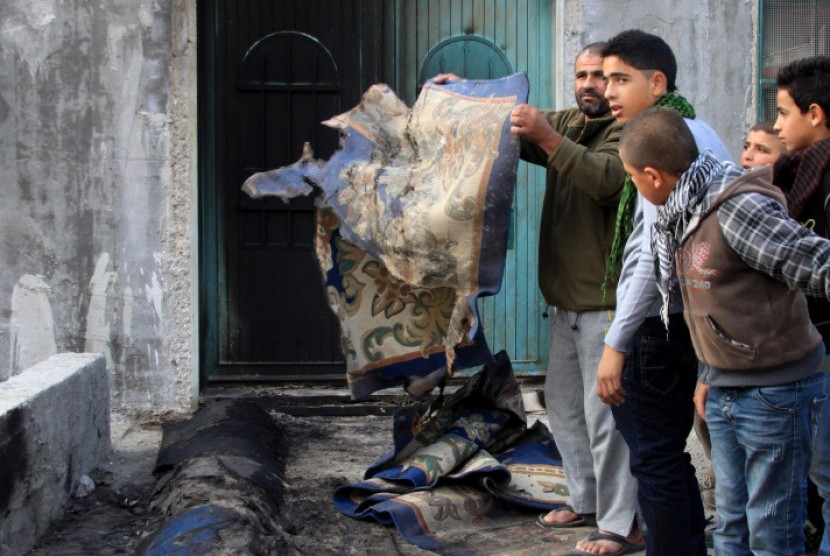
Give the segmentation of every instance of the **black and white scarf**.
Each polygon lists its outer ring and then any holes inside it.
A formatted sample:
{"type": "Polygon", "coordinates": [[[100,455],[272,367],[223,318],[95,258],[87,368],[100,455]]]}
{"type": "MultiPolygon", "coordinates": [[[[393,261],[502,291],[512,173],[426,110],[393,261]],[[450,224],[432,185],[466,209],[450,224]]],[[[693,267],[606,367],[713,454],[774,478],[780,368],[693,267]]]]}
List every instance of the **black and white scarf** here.
{"type": "Polygon", "coordinates": [[[710,149],[706,149],[681,176],[665,205],[658,207],[651,241],[655,262],[655,270],[657,277],[657,284],[663,298],[663,303],[660,313],[662,319],[667,328],[669,324],[669,313],[674,286],[675,254],[679,241],[683,237],[692,217],[696,215],[700,200],[707,193],[712,177],[722,170],[722,165],[713,155],[710,149]]]}

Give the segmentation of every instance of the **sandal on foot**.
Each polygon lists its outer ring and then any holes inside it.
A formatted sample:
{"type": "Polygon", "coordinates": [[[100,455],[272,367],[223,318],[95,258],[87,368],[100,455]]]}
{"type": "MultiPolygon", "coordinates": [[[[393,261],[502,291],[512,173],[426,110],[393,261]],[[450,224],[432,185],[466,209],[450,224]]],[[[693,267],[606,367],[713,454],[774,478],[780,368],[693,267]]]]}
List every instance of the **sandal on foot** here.
{"type": "MultiPolygon", "coordinates": [[[[619,556],[644,551],[646,547],[644,537],[635,542],[628,541],[624,536],[611,533],[603,533],[596,529],[589,534],[586,540],[593,541],[603,540],[616,543],[620,545],[620,549],[616,551],[607,553],[602,556],[619,556]]],[[[594,556],[593,554],[580,549],[575,549],[572,551],[568,552],[566,556],[594,556]]]]}
{"type": "Polygon", "coordinates": [[[572,507],[566,505],[561,507],[539,515],[536,522],[541,526],[547,528],[567,528],[587,526],[596,526],[596,519],[595,514],[579,514],[574,511],[572,507]],[[566,522],[552,522],[545,520],[545,517],[552,512],[555,513],[565,511],[572,513],[577,516],[577,519],[566,522]]]}

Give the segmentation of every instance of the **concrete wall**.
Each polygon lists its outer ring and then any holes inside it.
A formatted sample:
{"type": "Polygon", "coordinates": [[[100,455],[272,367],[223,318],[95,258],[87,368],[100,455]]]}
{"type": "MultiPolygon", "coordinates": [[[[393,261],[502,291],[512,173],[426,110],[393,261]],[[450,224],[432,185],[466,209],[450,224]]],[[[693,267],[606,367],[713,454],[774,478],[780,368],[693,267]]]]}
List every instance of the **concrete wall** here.
{"type": "Polygon", "coordinates": [[[708,122],[718,133],[735,160],[739,159],[746,130],[755,123],[754,74],[757,58],[757,0],[707,0],[691,3],[680,0],[559,0],[564,3],[562,57],[568,80],[563,91],[565,103],[573,106],[573,60],[582,46],[591,42],[608,39],[620,31],[635,28],[660,36],[672,47],[678,62],[677,90],[694,105],[700,118],[708,122]]]}
{"type": "Polygon", "coordinates": [[[0,379],[6,378],[56,352],[102,352],[112,373],[113,405],[139,412],[187,411],[190,407],[193,381],[191,324],[195,127],[195,52],[192,2],[173,0],[114,0],[104,3],[75,0],[4,0],[0,5],[0,291],[0,379]]]}
{"type": "MultiPolygon", "coordinates": [[[[141,414],[191,410],[197,385],[195,317],[197,313],[196,234],[195,0],[112,0],[103,3],[78,0],[3,0],[0,4],[0,356],[0,380],[57,352],[103,352],[112,375],[112,406],[141,414]]],[[[581,45],[635,27],[659,34],[673,47],[680,63],[679,90],[690,99],[737,157],[745,129],[753,120],[753,87],[755,0],[707,0],[693,5],[677,0],[552,0],[559,10],[561,35],[553,41],[565,76],[559,78],[565,105],[572,105],[572,61],[581,45]]]]}

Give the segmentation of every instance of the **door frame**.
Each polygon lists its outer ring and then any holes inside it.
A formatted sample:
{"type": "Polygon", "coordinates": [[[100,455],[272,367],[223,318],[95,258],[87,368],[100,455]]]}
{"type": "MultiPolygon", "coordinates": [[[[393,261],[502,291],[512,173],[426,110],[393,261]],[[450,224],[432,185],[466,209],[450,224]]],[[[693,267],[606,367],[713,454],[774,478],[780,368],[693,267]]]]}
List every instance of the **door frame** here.
{"type": "Polygon", "coordinates": [[[218,345],[218,323],[215,315],[211,316],[210,307],[217,307],[219,298],[218,270],[220,257],[218,237],[219,229],[216,169],[216,114],[215,110],[216,96],[215,92],[216,74],[216,37],[213,31],[216,27],[217,4],[222,0],[197,0],[196,4],[197,42],[197,83],[198,151],[197,226],[199,242],[197,251],[199,255],[197,281],[200,300],[198,311],[198,349],[199,363],[198,370],[200,389],[208,383],[207,368],[218,364],[218,350],[208,350],[207,346],[218,345]],[[214,4],[213,10],[199,9],[199,5],[214,4]]]}

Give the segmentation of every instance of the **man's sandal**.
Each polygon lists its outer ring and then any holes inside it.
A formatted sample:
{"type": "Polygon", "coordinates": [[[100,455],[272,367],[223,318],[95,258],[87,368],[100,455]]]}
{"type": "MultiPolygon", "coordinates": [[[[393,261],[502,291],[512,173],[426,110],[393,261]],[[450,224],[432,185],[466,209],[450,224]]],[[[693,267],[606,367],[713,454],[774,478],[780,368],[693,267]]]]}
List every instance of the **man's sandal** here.
{"type": "Polygon", "coordinates": [[[569,528],[587,526],[596,526],[596,518],[595,514],[579,514],[574,511],[572,507],[566,505],[546,513],[540,514],[537,518],[537,523],[541,526],[547,528],[569,528]],[[575,520],[564,522],[553,522],[545,520],[545,517],[551,513],[555,514],[559,512],[568,512],[578,516],[575,520]]]}
{"type": "MultiPolygon", "coordinates": [[[[612,552],[608,552],[603,556],[619,556],[644,551],[646,546],[644,537],[635,542],[628,541],[626,537],[611,533],[605,533],[595,530],[590,533],[586,539],[589,541],[597,541],[602,540],[612,542],[620,545],[619,550],[612,552]]],[[[575,549],[568,552],[566,556],[593,556],[593,554],[580,549],[575,549]]]]}

